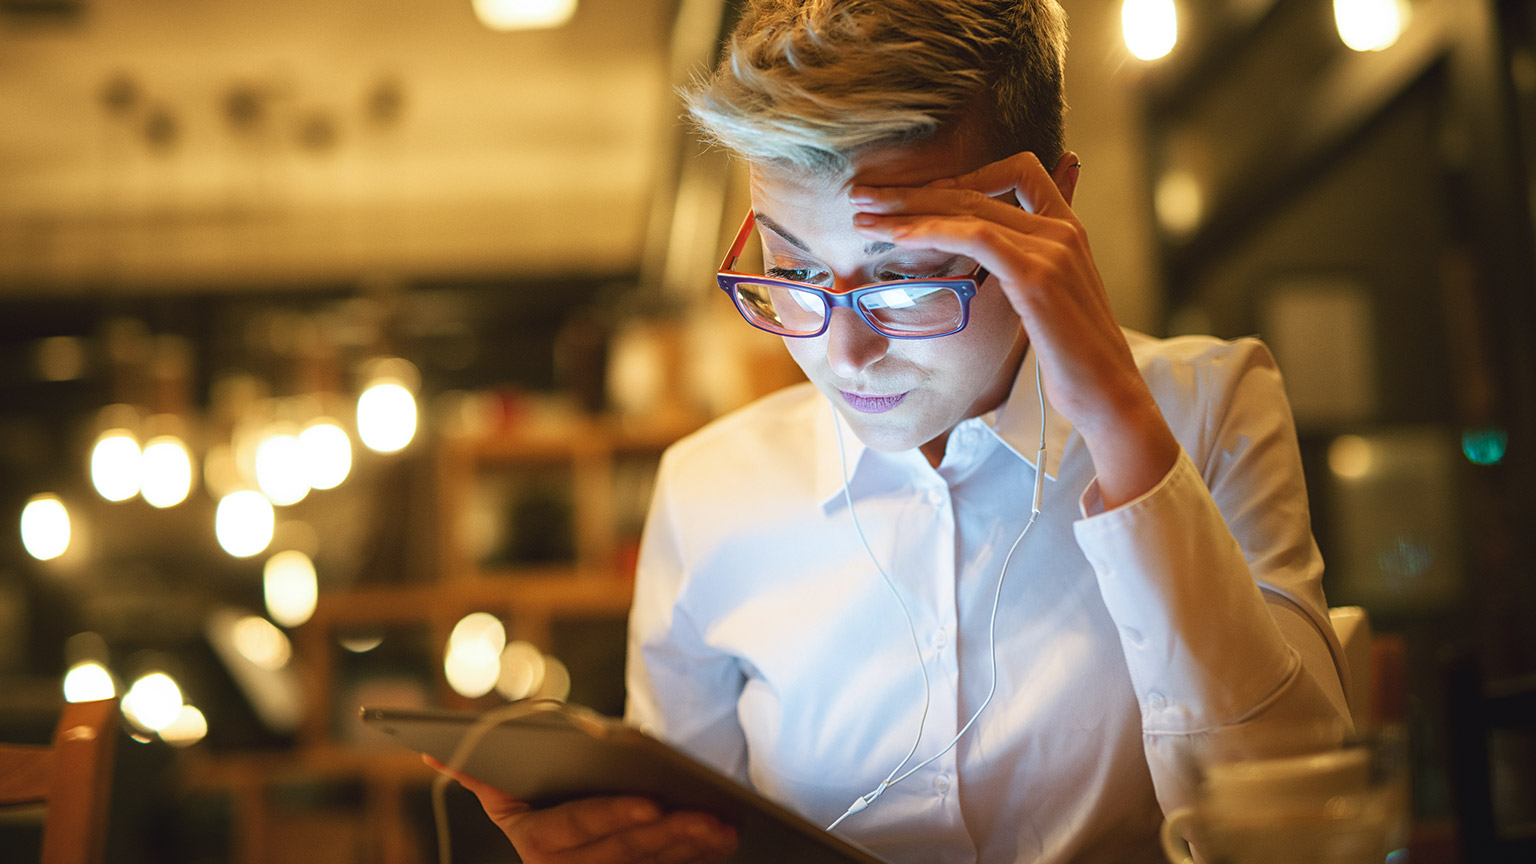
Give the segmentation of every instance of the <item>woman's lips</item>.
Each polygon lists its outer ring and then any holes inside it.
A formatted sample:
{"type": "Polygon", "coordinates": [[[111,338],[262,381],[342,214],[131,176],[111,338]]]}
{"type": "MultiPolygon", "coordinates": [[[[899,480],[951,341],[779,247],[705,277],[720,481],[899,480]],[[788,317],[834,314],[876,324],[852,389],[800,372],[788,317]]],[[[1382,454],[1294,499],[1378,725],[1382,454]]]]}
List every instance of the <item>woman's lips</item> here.
{"type": "Polygon", "coordinates": [[[861,413],[872,414],[884,413],[897,407],[907,396],[907,392],[894,395],[882,396],[870,396],[856,394],[839,390],[840,394],[850,407],[861,413]]]}

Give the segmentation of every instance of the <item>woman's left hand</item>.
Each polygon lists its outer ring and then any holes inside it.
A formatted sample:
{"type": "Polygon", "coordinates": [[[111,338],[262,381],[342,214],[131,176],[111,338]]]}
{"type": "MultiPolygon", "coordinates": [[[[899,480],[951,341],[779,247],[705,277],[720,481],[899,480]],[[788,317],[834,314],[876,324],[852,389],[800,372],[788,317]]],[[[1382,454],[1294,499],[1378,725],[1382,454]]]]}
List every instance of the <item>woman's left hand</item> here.
{"type": "Polygon", "coordinates": [[[1074,153],[1063,154],[1053,174],[1027,151],[967,173],[919,187],[853,187],[849,197],[855,209],[854,225],[863,235],[906,247],[936,249],[973,258],[993,275],[1018,315],[1040,363],[1043,383],[1051,403],[1082,435],[1092,454],[1106,508],[1146,493],[1172,467],[1179,449],[1136,367],[1128,345],[1114,317],[1084,229],[1069,205],[1081,168],[1074,153]]]}

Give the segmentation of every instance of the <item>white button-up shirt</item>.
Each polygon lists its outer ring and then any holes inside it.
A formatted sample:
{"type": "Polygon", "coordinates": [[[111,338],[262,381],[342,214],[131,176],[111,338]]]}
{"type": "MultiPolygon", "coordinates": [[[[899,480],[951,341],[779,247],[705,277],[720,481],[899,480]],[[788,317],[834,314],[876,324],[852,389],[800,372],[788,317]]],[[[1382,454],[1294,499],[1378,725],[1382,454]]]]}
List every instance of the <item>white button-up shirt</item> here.
{"type": "Polygon", "coordinates": [[[993,680],[991,613],[1004,556],[1028,520],[1036,470],[1046,471],[1042,513],[1014,555],[1002,586],[995,630],[996,695],[955,747],[843,822],[836,830],[894,863],[1161,861],[1154,836],[1165,810],[1190,800],[1198,760],[1215,751],[1226,758],[1315,745],[1318,724],[1347,724],[1337,643],[1328,621],[1292,420],[1274,362],[1260,342],[1188,338],[1162,341],[1128,332],[1135,358],[1184,452],[1161,483],[1137,500],[1103,513],[1087,448],[1064,419],[1048,409],[1045,465],[1035,466],[1040,421],[1032,358],[1026,356],[1008,402],[996,412],[958,424],[936,469],[917,451],[870,451],[843,428],[848,490],[870,548],[909,608],[912,627],[866,552],[845,503],[836,414],[811,385],[791,386],[718,421],[672,447],[663,460],[641,552],[630,630],[628,719],[825,826],[900,764],[922,728],[912,766],[943,749],[985,698],[993,680]]]}

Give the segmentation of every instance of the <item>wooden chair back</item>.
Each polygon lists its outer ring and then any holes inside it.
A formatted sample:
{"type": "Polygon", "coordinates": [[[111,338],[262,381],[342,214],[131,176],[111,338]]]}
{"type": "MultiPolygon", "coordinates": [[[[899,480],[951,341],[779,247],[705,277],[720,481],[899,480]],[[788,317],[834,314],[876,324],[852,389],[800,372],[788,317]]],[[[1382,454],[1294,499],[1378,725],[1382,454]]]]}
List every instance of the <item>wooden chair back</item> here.
{"type": "Polygon", "coordinates": [[[103,860],[118,716],[116,699],[66,704],[50,746],[0,745],[0,806],[45,804],[41,864],[99,864],[103,860]]]}

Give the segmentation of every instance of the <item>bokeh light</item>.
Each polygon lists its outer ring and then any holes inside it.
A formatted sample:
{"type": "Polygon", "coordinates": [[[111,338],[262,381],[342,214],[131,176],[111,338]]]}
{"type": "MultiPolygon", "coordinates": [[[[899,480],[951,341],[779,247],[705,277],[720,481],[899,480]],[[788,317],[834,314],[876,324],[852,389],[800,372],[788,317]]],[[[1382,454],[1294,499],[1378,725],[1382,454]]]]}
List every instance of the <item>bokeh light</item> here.
{"type": "Polygon", "coordinates": [[[309,423],[299,435],[299,441],[306,478],[310,487],[319,490],[327,490],[339,486],[349,475],[352,462],[351,440],[345,431],[334,421],[322,419],[309,423]]]}
{"type": "Polygon", "coordinates": [[[141,451],[136,437],[127,429],[115,428],[102,433],[97,439],[92,449],[90,460],[90,473],[93,486],[104,499],[115,502],[126,501],[139,493],[141,480],[141,451]]]}
{"type": "Polygon", "coordinates": [[[271,503],[278,506],[288,506],[303,500],[310,490],[305,459],[299,439],[291,427],[285,425],[269,430],[256,447],[254,460],[257,485],[271,503]]]}
{"type": "Polygon", "coordinates": [[[526,641],[515,641],[506,645],[500,657],[500,668],[495,688],[500,695],[509,700],[516,700],[529,697],[538,692],[544,683],[546,675],[546,657],[536,647],[526,641]]]}
{"type": "Polygon", "coordinates": [[[72,666],[66,674],[63,683],[63,690],[66,701],[72,703],[94,701],[112,698],[116,695],[116,687],[110,672],[100,663],[93,661],[85,661],[72,666]]]}
{"type": "Polygon", "coordinates": [[[205,715],[197,708],[189,704],[184,704],[174,720],[159,732],[160,738],[173,746],[180,748],[188,747],[202,740],[209,731],[205,715]]]}
{"type": "Polygon", "coordinates": [[[483,25],[492,30],[503,31],[560,27],[568,22],[574,14],[578,0],[473,0],[474,11],[483,25]]]}
{"type": "Polygon", "coordinates": [[[365,446],[374,451],[384,453],[398,452],[408,445],[415,436],[417,421],[417,408],[414,396],[401,384],[389,381],[372,384],[360,395],[357,405],[357,423],[359,437],[365,446]]]}
{"type": "Polygon", "coordinates": [[[296,627],[308,620],[314,613],[318,598],[317,574],[312,560],[300,550],[286,550],[271,556],[263,567],[263,586],[266,609],[272,620],[283,627],[296,627]]]}
{"type": "Polygon", "coordinates": [[[61,556],[68,548],[71,538],[71,526],[68,510],[59,498],[52,494],[33,495],[21,511],[20,528],[23,545],[28,554],[38,560],[50,560],[61,556]]]}
{"type": "Polygon", "coordinates": [[[255,555],[266,549],[272,539],[275,528],[275,513],[271,504],[261,493],[250,490],[240,490],[227,495],[218,503],[215,519],[215,532],[219,545],[230,555],[241,558],[255,555]]]}
{"type": "Polygon", "coordinates": [[[256,615],[244,615],[233,625],[231,636],[233,645],[241,656],[257,667],[268,670],[278,670],[287,665],[292,655],[292,647],[287,635],[266,619],[256,615]]]}
{"type": "Polygon", "coordinates": [[[1176,44],[1178,31],[1177,12],[1173,0],[1125,0],[1122,7],[1122,28],[1127,47],[1134,56],[1144,61],[1160,59],[1170,53],[1176,44]]]}
{"type": "Polygon", "coordinates": [[[184,502],[190,493],[194,474],[191,454],[183,440],[173,435],[164,435],[153,438],[146,443],[140,458],[140,465],[142,486],[141,491],[146,502],[157,508],[168,508],[184,502]]]}
{"type": "Polygon", "coordinates": [[[1410,14],[1410,8],[1407,0],[1334,0],[1334,17],[1340,38],[1348,48],[1361,52],[1380,51],[1390,47],[1398,41],[1407,25],[1410,14]]]}
{"type": "Polygon", "coordinates": [[[494,615],[477,611],[466,616],[457,623],[451,633],[444,661],[445,674],[449,684],[459,694],[469,698],[483,696],[495,687],[500,676],[500,656],[506,645],[505,627],[494,615]]]}
{"type": "Polygon", "coordinates": [[[1504,460],[1508,447],[1508,431],[1500,427],[1481,428],[1464,430],[1462,434],[1462,450],[1466,458],[1474,464],[1486,466],[1498,464],[1504,460]]]}
{"type": "Polygon", "coordinates": [[[121,705],[124,715],[135,725],[146,731],[159,732],[174,722],[181,711],[183,703],[180,688],[170,676],[163,672],[151,672],[137,679],[123,698],[121,705]]]}

